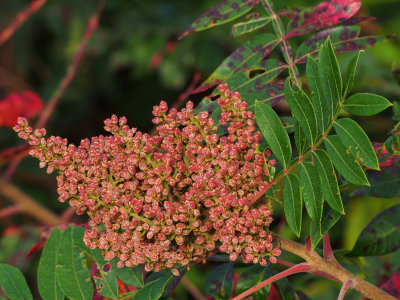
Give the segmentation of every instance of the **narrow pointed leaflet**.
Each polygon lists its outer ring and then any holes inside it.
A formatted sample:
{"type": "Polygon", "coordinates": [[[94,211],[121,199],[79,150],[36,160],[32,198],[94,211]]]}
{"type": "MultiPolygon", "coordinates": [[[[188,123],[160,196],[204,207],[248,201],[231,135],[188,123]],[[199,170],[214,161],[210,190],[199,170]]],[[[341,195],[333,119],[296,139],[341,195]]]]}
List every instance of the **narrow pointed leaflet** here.
{"type": "Polygon", "coordinates": [[[310,217],[314,222],[320,226],[321,222],[322,213],[323,207],[323,200],[321,188],[321,181],[319,177],[318,172],[316,168],[312,163],[308,162],[304,162],[301,164],[300,179],[300,185],[302,188],[303,199],[305,204],[306,209],[310,217]]]}
{"type": "Polygon", "coordinates": [[[283,194],[283,201],[285,216],[288,224],[291,230],[298,236],[300,236],[302,216],[302,196],[301,198],[299,179],[296,175],[291,174],[287,174],[285,177],[284,189],[283,194]]]}
{"type": "Polygon", "coordinates": [[[314,107],[317,123],[318,133],[323,133],[327,127],[330,120],[329,119],[326,114],[329,108],[328,102],[325,100],[324,95],[323,88],[319,80],[319,76],[318,65],[316,61],[310,56],[307,58],[306,73],[307,80],[311,94],[311,98],[313,109],[314,107]]]}
{"type": "Polygon", "coordinates": [[[33,300],[33,297],[22,272],[13,266],[6,264],[0,263],[0,287],[6,296],[13,300],[33,300]]]}
{"type": "Polygon", "coordinates": [[[367,93],[359,93],[353,95],[346,99],[342,107],[346,111],[359,116],[369,116],[374,115],[379,113],[387,108],[392,105],[387,99],[381,96],[373,94],[367,93]]]}
{"type": "Polygon", "coordinates": [[[316,138],[317,132],[317,125],[315,113],[311,101],[307,95],[298,87],[294,85],[295,92],[290,85],[290,78],[287,78],[285,82],[285,87],[284,87],[286,99],[288,103],[293,115],[299,123],[300,127],[307,138],[310,145],[313,145],[316,138]]]}
{"type": "Polygon", "coordinates": [[[355,160],[351,154],[346,151],[347,150],[340,140],[339,136],[335,135],[331,135],[324,140],[326,148],[328,152],[330,158],[338,171],[345,179],[354,184],[361,185],[370,185],[367,178],[359,163],[355,160]]]}
{"type": "Polygon", "coordinates": [[[353,87],[354,81],[355,76],[359,57],[362,51],[358,51],[353,57],[350,62],[347,68],[346,75],[346,82],[345,91],[343,96],[344,100],[348,94],[349,94],[353,87]]]}
{"type": "Polygon", "coordinates": [[[336,175],[330,159],[327,153],[323,150],[315,150],[313,153],[313,158],[319,174],[321,179],[321,184],[324,188],[322,190],[322,194],[325,199],[332,208],[336,211],[340,213],[344,214],[344,211],[339,189],[336,175]]]}
{"type": "Polygon", "coordinates": [[[39,292],[42,298],[46,300],[57,300],[64,299],[64,296],[58,282],[56,270],[57,262],[57,254],[59,250],[59,247],[62,233],[59,228],[55,227],[47,240],[43,250],[41,256],[39,264],[37,277],[38,279],[38,286],[39,292]]]}
{"type": "Polygon", "coordinates": [[[361,127],[353,120],[348,118],[343,118],[338,120],[334,123],[334,127],[337,134],[340,138],[342,143],[353,156],[353,157],[359,161],[365,166],[372,169],[379,170],[379,165],[378,160],[376,154],[368,137],[361,127]]]}
{"type": "Polygon", "coordinates": [[[257,101],[255,104],[255,112],[256,120],[261,132],[273,153],[276,158],[281,162],[285,170],[291,161],[292,151],[289,137],[281,121],[275,111],[267,105],[257,101]]]}

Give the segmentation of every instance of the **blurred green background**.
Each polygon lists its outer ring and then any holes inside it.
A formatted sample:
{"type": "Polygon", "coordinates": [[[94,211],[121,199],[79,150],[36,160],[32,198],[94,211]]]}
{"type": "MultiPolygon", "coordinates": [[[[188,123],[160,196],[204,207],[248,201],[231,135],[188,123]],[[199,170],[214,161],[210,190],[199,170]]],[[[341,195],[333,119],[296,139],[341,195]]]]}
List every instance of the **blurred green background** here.
{"type": "MultiPolygon", "coordinates": [[[[129,123],[143,131],[151,131],[151,107],[163,99],[172,105],[198,75],[204,81],[229,53],[248,39],[249,35],[236,38],[230,38],[231,23],[213,29],[192,34],[180,41],[176,37],[189,26],[194,19],[220,1],[216,0],[197,1],[193,0],[150,0],[146,1],[132,0],[128,1],[108,1],[101,17],[99,26],[89,42],[84,58],[71,85],[62,97],[46,127],[49,133],[66,137],[72,142],[77,143],[83,138],[103,134],[103,120],[112,114],[125,115],[129,123]]],[[[12,91],[34,90],[47,102],[66,71],[84,31],[89,17],[94,12],[97,1],[66,0],[50,0],[20,28],[0,49],[0,99],[12,91]]],[[[392,70],[400,67],[400,41],[397,37],[365,51],[361,57],[354,91],[372,92],[383,95],[393,102],[400,100],[400,88],[392,74],[392,70]]],[[[25,259],[26,251],[38,240],[38,230],[34,230],[30,224],[37,224],[24,214],[0,219],[0,262],[13,263],[27,272],[31,287],[35,287],[35,273],[38,255],[25,259]]],[[[351,248],[363,227],[378,213],[397,202],[399,199],[377,199],[365,196],[352,199],[348,202],[346,215],[334,228],[332,235],[335,248],[351,248]]],[[[59,214],[67,207],[57,201],[55,175],[50,176],[37,167],[37,161],[25,157],[12,180],[34,199],[59,214]]],[[[400,0],[364,0],[358,16],[376,16],[376,20],[362,23],[362,35],[400,35],[400,0]]],[[[316,280],[311,275],[294,277],[294,284],[313,299],[335,299],[339,286],[327,280],[316,280]]],[[[373,141],[384,141],[393,125],[391,109],[385,114],[363,120],[362,125],[373,141]]],[[[364,265],[370,280],[381,280],[391,272],[384,265],[392,261],[399,267],[400,254],[396,253],[381,260],[367,259],[364,265]]],[[[1,0],[0,5],[0,28],[4,28],[30,2],[26,0],[1,0]]],[[[205,274],[211,270],[212,265],[194,266],[187,276],[202,289],[205,274]]],[[[1,150],[20,143],[10,128],[0,128],[1,150]]],[[[320,2],[314,0],[275,0],[277,9],[287,6],[305,7],[320,2]]],[[[176,292],[176,299],[190,299],[185,289],[179,286],[176,292]]],[[[343,71],[352,54],[340,54],[339,58],[343,71]]],[[[291,41],[294,48],[300,44],[304,36],[291,41]]],[[[199,102],[204,94],[191,96],[192,101],[199,102]]],[[[1,197],[0,210],[10,203],[1,197]]],[[[273,32],[268,26],[256,32],[273,32]]],[[[289,231],[284,230],[283,234],[291,238],[289,231]]],[[[358,295],[352,292],[350,297],[358,295]]]]}

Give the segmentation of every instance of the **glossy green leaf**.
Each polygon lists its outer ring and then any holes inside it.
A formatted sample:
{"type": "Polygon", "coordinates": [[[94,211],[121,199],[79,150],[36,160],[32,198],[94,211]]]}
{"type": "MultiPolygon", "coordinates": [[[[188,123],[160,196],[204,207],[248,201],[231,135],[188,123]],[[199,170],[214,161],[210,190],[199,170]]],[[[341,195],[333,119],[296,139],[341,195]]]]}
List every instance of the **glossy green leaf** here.
{"type": "Polygon", "coordinates": [[[247,33],[252,32],[268,24],[273,19],[270,17],[257,17],[245,22],[241,22],[234,25],[233,26],[231,31],[231,35],[234,37],[247,33]]]}
{"type": "Polygon", "coordinates": [[[355,76],[359,57],[362,51],[358,51],[353,57],[350,62],[347,68],[346,75],[346,83],[345,90],[343,98],[345,98],[351,91],[353,87],[354,81],[355,76]]]}
{"type": "Polygon", "coordinates": [[[255,112],[256,120],[261,132],[276,158],[281,162],[285,169],[289,164],[291,159],[292,151],[290,142],[289,137],[277,114],[269,106],[265,104],[260,102],[256,102],[255,107],[255,112]]]}
{"type": "Polygon", "coordinates": [[[241,16],[246,13],[253,8],[253,6],[259,2],[259,0],[226,0],[217,4],[210,9],[195,20],[189,28],[184,32],[183,32],[179,38],[183,38],[193,32],[198,31],[205,30],[215,26],[223,24],[231,21],[241,16]]]}
{"type": "Polygon", "coordinates": [[[377,114],[392,105],[387,99],[381,96],[368,93],[359,93],[353,95],[346,99],[342,108],[346,111],[355,115],[362,116],[369,116],[377,114]]]}
{"type": "Polygon", "coordinates": [[[59,248],[62,233],[59,228],[55,227],[52,231],[46,243],[42,252],[38,268],[38,286],[39,292],[42,298],[46,300],[55,300],[64,299],[64,296],[58,282],[57,277],[56,271],[57,261],[57,255],[59,248]]]}
{"type": "Polygon", "coordinates": [[[73,234],[74,226],[69,226],[62,235],[57,258],[57,278],[64,295],[72,299],[92,299],[93,295],[93,286],[84,251],[77,247],[76,244],[80,242],[76,241],[73,234]]]}
{"type": "MultiPolygon", "coordinates": [[[[267,279],[271,276],[269,267],[264,267],[259,264],[256,264],[245,268],[237,281],[236,290],[236,295],[243,293],[251,287],[256,285],[267,279]]],[[[269,284],[258,290],[250,295],[255,300],[263,300],[267,299],[270,291],[271,285],[269,284]]]]}
{"type": "Polygon", "coordinates": [[[294,91],[290,85],[290,78],[286,78],[284,89],[286,98],[293,115],[298,122],[303,132],[311,145],[313,145],[317,134],[317,124],[316,119],[315,112],[310,99],[304,92],[296,86],[294,87],[294,91]]]}
{"type": "Polygon", "coordinates": [[[120,280],[129,285],[135,286],[140,288],[144,286],[143,275],[143,271],[141,266],[140,265],[138,266],[129,268],[125,266],[122,268],[117,268],[116,265],[118,261],[118,259],[114,259],[111,263],[114,268],[115,268],[117,276],[120,280]]]}
{"type": "Polygon", "coordinates": [[[342,80],[340,71],[339,67],[330,39],[327,39],[321,49],[319,53],[318,66],[319,76],[323,90],[324,96],[324,101],[327,101],[329,109],[330,110],[325,112],[329,117],[329,121],[334,117],[341,98],[342,98],[342,80]]]}
{"type": "Polygon", "coordinates": [[[300,126],[298,121],[297,120],[294,126],[294,135],[296,148],[298,152],[300,155],[303,154],[306,148],[306,138],[300,126]]]}
{"type": "Polygon", "coordinates": [[[234,276],[233,263],[228,263],[222,264],[218,266],[208,274],[205,280],[205,294],[213,296],[217,299],[228,299],[232,293],[233,289],[234,276]]]}
{"type": "Polygon", "coordinates": [[[321,181],[318,174],[317,168],[311,163],[307,162],[303,162],[301,165],[300,178],[300,186],[302,187],[303,199],[308,213],[311,219],[318,224],[320,224],[322,215],[323,203],[323,198],[321,188],[321,181]]]}
{"type": "Polygon", "coordinates": [[[363,230],[357,240],[352,250],[348,255],[351,256],[371,256],[384,255],[400,249],[400,204],[398,204],[377,215],[363,230]]]}
{"type": "Polygon", "coordinates": [[[96,288],[99,294],[103,296],[108,298],[115,299],[118,297],[118,282],[116,272],[117,268],[111,265],[111,263],[105,261],[102,255],[101,250],[97,249],[93,249],[87,248],[86,252],[95,260],[98,269],[100,273],[100,276],[95,276],[94,279],[96,284],[96,288]]]}
{"type": "Polygon", "coordinates": [[[306,70],[306,74],[307,80],[311,94],[311,99],[313,107],[314,108],[317,122],[318,131],[323,134],[328,125],[330,120],[327,116],[327,113],[330,109],[329,105],[324,96],[323,88],[319,78],[318,64],[310,55],[307,60],[306,70]]]}
{"type": "Polygon", "coordinates": [[[116,274],[117,266],[112,266],[110,262],[106,262],[103,257],[101,250],[97,249],[92,249],[86,246],[83,241],[84,231],[85,231],[83,227],[75,226],[70,226],[72,229],[72,236],[74,241],[74,245],[87,254],[94,260],[101,275],[97,275],[93,278],[96,284],[96,288],[98,293],[103,296],[108,298],[115,299],[118,297],[118,282],[116,274]]]}
{"type": "Polygon", "coordinates": [[[312,222],[310,228],[310,233],[312,248],[314,249],[322,238],[329,230],[339,219],[341,215],[341,214],[332,209],[329,205],[324,205],[323,210],[321,221],[321,223],[319,224],[315,222],[312,222]]]}
{"type": "Polygon", "coordinates": [[[32,300],[33,298],[31,292],[29,288],[22,272],[13,266],[6,264],[0,264],[0,287],[6,296],[13,300],[32,300]]]}
{"type": "Polygon", "coordinates": [[[301,229],[302,213],[302,196],[301,198],[299,179],[296,175],[290,174],[285,175],[285,180],[283,194],[283,201],[285,216],[288,224],[291,230],[299,237],[301,229]]]}
{"type": "Polygon", "coordinates": [[[334,210],[340,213],[344,213],[343,206],[339,190],[337,178],[332,164],[328,155],[324,150],[315,150],[313,153],[314,162],[316,166],[321,179],[322,193],[323,197],[334,210]]]}
{"type": "Polygon", "coordinates": [[[347,153],[346,148],[340,140],[339,136],[335,135],[327,136],[324,142],[330,158],[338,171],[345,179],[352,183],[359,185],[370,185],[365,174],[360,165],[354,158],[350,153],[347,153]]]}
{"type": "Polygon", "coordinates": [[[166,286],[174,277],[175,276],[171,274],[173,273],[166,272],[161,274],[157,274],[157,278],[154,280],[146,282],[146,284],[140,289],[137,292],[131,299],[136,300],[156,300],[160,298],[163,294],[164,290],[166,286]]]}
{"type": "Polygon", "coordinates": [[[379,165],[378,160],[376,154],[368,137],[361,127],[353,120],[348,118],[338,119],[334,124],[334,127],[336,132],[340,138],[342,143],[353,156],[353,157],[362,162],[363,165],[367,167],[372,169],[379,170],[379,165]]]}

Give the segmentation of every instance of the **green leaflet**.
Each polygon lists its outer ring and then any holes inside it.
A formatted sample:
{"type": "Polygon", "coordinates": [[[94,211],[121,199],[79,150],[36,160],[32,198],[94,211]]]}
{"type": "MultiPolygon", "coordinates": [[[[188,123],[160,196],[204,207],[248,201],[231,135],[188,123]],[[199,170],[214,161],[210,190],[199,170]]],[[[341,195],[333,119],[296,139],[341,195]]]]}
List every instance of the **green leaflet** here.
{"type": "Polygon", "coordinates": [[[116,265],[119,259],[115,259],[111,262],[113,267],[116,271],[117,276],[120,280],[129,285],[135,286],[141,288],[144,286],[143,275],[142,267],[140,265],[138,266],[129,268],[125,266],[122,268],[117,268],[116,265]]]}
{"type": "Polygon", "coordinates": [[[342,143],[350,152],[354,157],[361,161],[363,165],[367,167],[372,169],[379,170],[379,165],[378,160],[376,154],[368,137],[361,127],[353,120],[348,118],[345,118],[338,120],[334,123],[334,127],[336,132],[340,138],[342,143]]]}
{"type": "MultiPolygon", "coordinates": [[[[155,300],[160,299],[162,295],[166,286],[175,276],[170,273],[165,273],[160,276],[156,279],[146,283],[143,287],[144,288],[139,289],[135,295],[130,299],[134,300],[155,300]]],[[[150,277],[149,275],[149,281],[151,278],[150,277]]],[[[159,275],[161,274],[156,274],[159,275]]]]}
{"type": "Polygon", "coordinates": [[[364,228],[357,240],[354,247],[348,255],[351,256],[371,256],[384,255],[393,252],[400,248],[400,233],[399,228],[400,224],[400,220],[399,216],[400,212],[400,204],[396,204],[390,208],[380,213],[364,228]]]}
{"type": "Polygon", "coordinates": [[[285,180],[283,194],[283,201],[285,216],[288,224],[291,230],[298,236],[300,236],[302,216],[302,196],[301,198],[299,179],[296,175],[290,174],[285,175],[285,180]]]}
{"type": "Polygon", "coordinates": [[[240,35],[254,31],[268,24],[273,19],[270,17],[257,17],[248,21],[235,24],[232,28],[231,32],[231,36],[236,37],[240,35]]]}
{"type": "Polygon", "coordinates": [[[91,300],[93,295],[93,285],[92,285],[90,273],[87,266],[87,260],[83,251],[76,246],[79,242],[75,239],[73,234],[74,226],[69,226],[62,235],[57,256],[57,273],[58,281],[62,290],[66,297],[73,299],[85,299],[91,300]]]}
{"type": "Polygon", "coordinates": [[[195,20],[187,30],[180,35],[179,39],[183,38],[193,32],[198,31],[205,30],[209,28],[229,22],[241,16],[253,8],[259,1],[257,0],[226,0],[214,6],[195,20]]]}
{"type": "Polygon", "coordinates": [[[342,107],[346,111],[359,116],[369,116],[377,114],[392,105],[386,98],[374,94],[366,93],[359,93],[353,95],[346,99],[342,107]]]}
{"type": "Polygon", "coordinates": [[[347,153],[346,148],[342,143],[338,135],[332,135],[327,137],[324,141],[326,147],[329,155],[334,165],[341,175],[347,180],[352,183],[359,185],[370,185],[367,178],[359,163],[355,161],[355,160],[351,154],[347,153]]]}
{"type": "Polygon", "coordinates": [[[39,292],[42,298],[46,300],[55,300],[64,299],[64,296],[58,282],[56,270],[57,254],[59,250],[59,247],[62,234],[61,230],[59,228],[55,227],[52,231],[46,243],[42,252],[38,268],[38,286],[39,292]]]}
{"type": "Polygon", "coordinates": [[[100,273],[100,276],[95,276],[94,278],[96,285],[97,290],[100,295],[113,299],[116,299],[118,296],[118,282],[115,270],[118,268],[112,266],[110,262],[105,262],[101,250],[97,249],[92,249],[86,246],[83,242],[84,228],[77,226],[68,226],[72,228],[72,236],[74,241],[74,245],[87,254],[94,260],[100,273]]]}
{"type": "Polygon", "coordinates": [[[323,237],[329,230],[339,219],[341,215],[341,214],[332,209],[329,205],[324,205],[323,209],[322,218],[320,224],[318,224],[314,222],[311,223],[310,232],[311,242],[313,250],[314,249],[323,237]]]}
{"type": "Polygon", "coordinates": [[[256,120],[261,132],[276,158],[280,161],[285,170],[289,164],[291,159],[292,151],[290,142],[289,137],[277,114],[267,105],[257,101],[255,105],[255,112],[256,120]]]}
{"type": "Polygon", "coordinates": [[[322,190],[322,194],[324,198],[333,209],[338,212],[344,214],[344,211],[337,180],[335,172],[330,159],[328,155],[325,151],[321,150],[315,150],[313,153],[314,162],[317,168],[321,181],[322,190]]]}
{"type": "Polygon", "coordinates": [[[233,263],[229,262],[230,263],[225,263],[218,266],[208,274],[205,280],[205,293],[215,297],[215,299],[228,299],[231,294],[233,290],[234,274],[233,263]]]}
{"type": "Polygon", "coordinates": [[[330,110],[327,100],[324,96],[323,88],[319,80],[319,76],[318,65],[316,61],[310,56],[307,58],[306,73],[307,80],[311,94],[311,98],[312,104],[314,108],[316,116],[318,131],[321,133],[323,133],[327,127],[330,121],[326,114],[330,110]]]}
{"type": "Polygon", "coordinates": [[[306,138],[300,126],[298,121],[296,121],[294,127],[294,135],[296,148],[299,154],[303,154],[306,147],[306,138]]]}
{"type": "Polygon", "coordinates": [[[340,71],[339,66],[329,37],[325,42],[321,49],[319,53],[318,66],[319,76],[325,98],[328,103],[329,111],[323,111],[330,117],[329,121],[335,116],[337,108],[342,97],[342,80],[340,71]]]}
{"type": "MultiPolygon", "coordinates": [[[[256,264],[245,268],[237,281],[236,290],[236,296],[246,291],[250,287],[254,286],[271,277],[270,267],[264,267],[259,264],[256,264]]],[[[258,290],[251,295],[254,300],[263,300],[267,299],[272,285],[269,284],[258,290]]]]}
{"type": "Polygon", "coordinates": [[[343,99],[345,99],[349,92],[352,90],[355,76],[357,66],[360,54],[364,51],[361,50],[356,53],[351,60],[347,68],[346,75],[346,84],[345,91],[343,97],[343,99]]]}
{"type": "Polygon", "coordinates": [[[300,180],[300,186],[302,187],[303,199],[308,213],[311,219],[319,225],[321,223],[323,199],[321,189],[321,182],[316,167],[312,163],[306,162],[301,163],[300,180]]]}
{"type": "Polygon", "coordinates": [[[6,264],[0,264],[0,287],[6,296],[13,300],[33,300],[33,297],[22,272],[13,266],[6,264]]]}
{"type": "Polygon", "coordinates": [[[295,86],[296,91],[294,91],[290,85],[290,78],[287,78],[285,82],[284,88],[286,99],[288,103],[293,115],[298,122],[303,132],[307,138],[310,144],[313,145],[316,138],[317,132],[317,125],[315,113],[310,99],[299,87],[295,86]]]}

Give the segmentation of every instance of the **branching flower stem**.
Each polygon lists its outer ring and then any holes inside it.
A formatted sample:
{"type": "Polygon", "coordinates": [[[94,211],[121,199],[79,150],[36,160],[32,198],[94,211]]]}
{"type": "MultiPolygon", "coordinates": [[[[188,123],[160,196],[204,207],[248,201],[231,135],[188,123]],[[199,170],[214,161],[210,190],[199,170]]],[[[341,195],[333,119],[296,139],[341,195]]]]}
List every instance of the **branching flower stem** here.
{"type": "Polygon", "coordinates": [[[339,280],[340,282],[344,283],[351,281],[352,283],[350,287],[354,289],[369,299],[394,300],[395,298],[391,296],[376,286],[359,278],[347,270],[336,261],[336,259],[328,258],[328,259],[321,257],[315,250],[307,250],[305,246],[280,236],[274,235],[274,239],[277,247],[294,254],[304,259],[311,268],[312,271],[317,271],[325,273],[339,280]]]}

